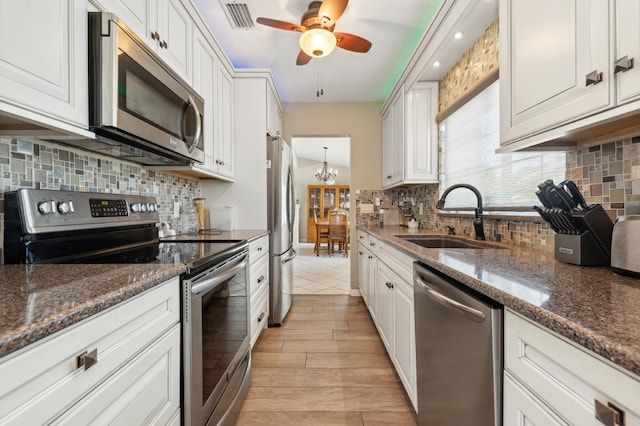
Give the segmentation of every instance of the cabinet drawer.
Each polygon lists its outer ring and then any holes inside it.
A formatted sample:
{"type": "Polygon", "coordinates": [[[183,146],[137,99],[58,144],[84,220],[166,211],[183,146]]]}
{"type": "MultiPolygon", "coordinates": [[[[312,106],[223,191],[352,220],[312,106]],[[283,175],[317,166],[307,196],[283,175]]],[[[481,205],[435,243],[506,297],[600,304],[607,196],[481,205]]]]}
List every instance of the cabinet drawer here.
{"type": "Polygon", "coordinates": [[[262,287],[268,287],[269,281],[269,256],[264,256],[255,263],[252,262],[250,269],[250,282],[249,286],[250,296],[251,301],[262,287]]]}
{"type": "Polygon", "coordinates": [[[251,337],[251,346],[253,347],[262,330],[266,327],[269,314],[269,295],[268,286],[264,286],[256,295],[256,298],[251,305],[251,323],[250,327],[251,337]]]}
{"type": "Polygon", "coordinates": [[[253,241],[249,244],[249,259],[252,264],[257,261],[263,256],[268,255],[269,251],[269,235],[264,236],[259,238],[253,241]]]}
{"type": "Polygon", "coordinates": [[[383,262],[399,275],[402,279],[408,283],[413,283],[413,263],[414,259],[388,244],[382,242],[378,242],[379,259],[383,262]]]}
{"type": "Polygon", "coordinates": [[[167,424],[180,407],[180,324],[175,324],[171,330],[137,356],[133,361],[120,370],[63,415],[55,424],[81,425],[98,424],[167,424]]]}
{"type": "Polygon", "coordinates": [[[510,311],[505,311],[504,336],[505,368],[521,381],[536,395],[569,423],[584,425],[597,425],[601,424],[594,418],[595,409],[593,401],[597,400],[605,404],[611,403],[625,411],[626,425],[640,425],[640,379],[606,363],[584,349],[570,343],[538,325],[527,320],[510,311]]]}
{"type": "Polygon", "coordinates": [[[55,334],[41,343],[34,344],[0,362],[0,423],[41,424],[50,422],[146,347],[151,342],[180,320],[179,280],[175,278],[140,295],[55,334]],[[90,352],[97,349],[97,363],[88,369],[77,366],[77,357],[86,351],[90,352]]]}
{"type": "Polygon", "coordinates": [[[504,376],[503,393],[504,397],[503,402],[503,425],[539,425],[562,426],[568,426],[568,424],[562,421],[533,395],[513,379],[507,372],[504,376]]]}

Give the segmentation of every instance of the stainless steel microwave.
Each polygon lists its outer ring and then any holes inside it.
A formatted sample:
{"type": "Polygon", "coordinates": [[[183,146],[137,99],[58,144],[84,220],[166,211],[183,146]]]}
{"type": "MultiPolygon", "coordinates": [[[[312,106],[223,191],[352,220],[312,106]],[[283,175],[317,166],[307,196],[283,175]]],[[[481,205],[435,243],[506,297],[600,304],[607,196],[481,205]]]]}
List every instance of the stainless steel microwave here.
{"type": "Polygon", "coordinates": [[[91,12],[89,18],[89,129],[96,134],[96,140],[76,142],[83,148],[146,165],[181,165],[197,162],[204,162],[203,125],[204,100],[154,52],[148,47],[128,28],[111,13],[91,12]]]}

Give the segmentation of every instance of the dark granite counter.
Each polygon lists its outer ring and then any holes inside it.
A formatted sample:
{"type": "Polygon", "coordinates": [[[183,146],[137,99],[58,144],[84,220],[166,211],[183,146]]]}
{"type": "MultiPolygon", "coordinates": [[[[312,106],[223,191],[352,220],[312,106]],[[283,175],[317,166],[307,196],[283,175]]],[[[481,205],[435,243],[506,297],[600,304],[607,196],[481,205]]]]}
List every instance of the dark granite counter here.
{"type": "Polygon", "coordinates": [[[146,264],[117,265],[109,264],[95,265],[54,265],[37,264],[33,265],[0,265],[0,357],[24,347],[145,291],[183,273],[187,269],[182,265],[168,265],[146,264]]]}
{"type": "Polygon", "coordinates": [[[581,267],[556,261],[552,254],[530,249],[521,249],[516,246],[503,244],[504,249],[426,249],[394,236],[402,234],[435,234],[434,232],[395,227],[359,227],[359,228],[389,243],[433,268],[592,351],[631,372],[640,376],[640,279],[614,274],[609,267],[581,267]]]}

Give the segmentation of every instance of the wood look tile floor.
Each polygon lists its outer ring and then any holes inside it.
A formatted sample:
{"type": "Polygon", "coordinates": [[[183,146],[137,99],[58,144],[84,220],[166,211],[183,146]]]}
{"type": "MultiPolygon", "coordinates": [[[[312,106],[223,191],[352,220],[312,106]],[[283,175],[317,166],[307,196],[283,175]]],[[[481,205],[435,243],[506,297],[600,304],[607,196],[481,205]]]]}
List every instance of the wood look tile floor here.
{"type": "Polygon", "coordinates": [[[416,425],[413,409],[361,298],[339,295],[294,295],[292,308],[282,327],[265,329],[252,351],[253,373],[251,385],[236,425],[416,425]]]}

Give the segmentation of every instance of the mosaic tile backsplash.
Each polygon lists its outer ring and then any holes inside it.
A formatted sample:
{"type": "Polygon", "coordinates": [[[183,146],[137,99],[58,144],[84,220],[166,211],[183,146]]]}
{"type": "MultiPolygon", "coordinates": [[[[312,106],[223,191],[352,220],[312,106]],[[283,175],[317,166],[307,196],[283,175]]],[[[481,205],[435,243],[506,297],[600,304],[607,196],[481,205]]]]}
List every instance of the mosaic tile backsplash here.
{"type": "MultiPolygon", "coordinates": [[[[566,178],[575,181],[589,205],[595,203],[601,204],[613,220],[624,214],[640,214],[640,135],[633,135],[568,152],[566,178]]],[[[360,194],[356,196],[356,212],[358,223],[379,223],[381,216],[378,209],[397,208],[399,199],[412,199],[411,213],[424,229],[442,232],[445,225],[453,226],[456,230],[456,234],[471,237],[475,236],[471,218],[439,213],[434,209],[440,194],[438,185],[433,184],[404,189],[394,189],[382,191],[370,190],[360,190],[360,194]],[[375,204],[376,197],[380,199],[380,206],[374,205],[374,213],[360,213],[360,204],[375,204]],[[418,205],[423,203],[423,215],[418,215],[418,205]]],[[[485,235],[487,239],[547,251],[554,251],[554,233],[545,222],[536,216],[529,217],[485,215],[485,235]]]]}
{"type": "MultiPolygon", "coordinates": [[[[0,168],[1,172],[0,183],[2,193],[22,188],[63,190],[156,196],[158,202],[161,222],[173,223],[173,202],[185,205],[200,196],[201,188],[198,180],[189,179],[147,169],[143,166],[108,157],[101,156],[49,142],[0,138],[0,168]]],[[[0,224],[4,230],[4,205],[0,200],[0,224]]],[[[3,244],[3,231],[0,235],[1,248],[3,244]]]]}

